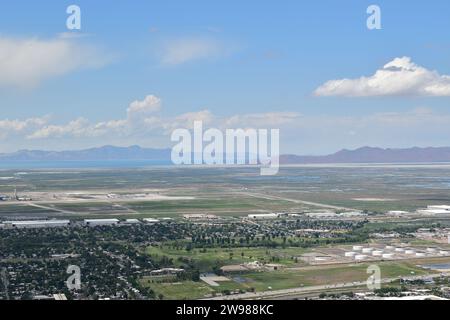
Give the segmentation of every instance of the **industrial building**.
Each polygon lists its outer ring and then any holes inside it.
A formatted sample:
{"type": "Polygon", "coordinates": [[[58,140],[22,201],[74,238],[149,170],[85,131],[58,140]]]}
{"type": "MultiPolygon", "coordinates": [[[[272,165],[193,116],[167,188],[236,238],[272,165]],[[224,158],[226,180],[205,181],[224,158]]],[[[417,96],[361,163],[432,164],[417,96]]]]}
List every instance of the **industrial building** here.
{"type": "Polygon", "coordinates": [[[144,222],[148,224],[156,224],[160,222],[158,219],[148,218],[143,219],[144,222]]]}
{"type": "Polygon", "coordinates": [[[421,209],[417,210],[417,213],[424,215],[432,215],[430,216],[439,215],[450,215],[450,206],[448,205],[430,205],[425,209],[421,209]]]}
{"type": "Polygon", "coordinates": [[[450,205],[431,205],[427,207],[428,209],[433,210],[444,210],[450,212],[450,205]]]}
{"type": "Polygon", "coordinates": [[[337,217],[337,214],[334,212],[328,211],[324,211],[326,212],[313,212],[305,213],[306,216],[312,218],[333,218],[337,217]]]}
{"type": "Polygon", "coordinates": [[[250,219],[259,220],[266,220],[275,219],[279,218],[279,215],[275,213],[270,213],[268,214],[252,214],[248,215],[249,220],[250,219]]]}
{"type": "Polygon", "coordinates": [[[363,216],[367,215],[359,211],[350,211],[348,212],[343,212],[338,215],[341,217],[357,217],[363,216]]]}
{"type": "Polygon", "coordinates": [[[312,265],[316,265],[336,263],[348,263],[353,261],[358,262],[370,262],[388,260],[404,260],[430,258],[440,258],[450,256],[450,250],[446,247],[434,246],[427,247],[419,245],[414,245],[410,243],[392,243],[383,241],[381,242],[371,242],[370,246],[358,245],[354,245],[350,246],[346,245],[329,248],[322,248],[318,249],[313,252],[308,252],[301,255],[300,259],[305,262],[312,265]]]}
{"type": "Polygon", "coordinates": [[[138,224],[141,222],[137,219],[127,219],[123,222],[121,222],[121,224],[128,225],[138,224]]]}
{"type": "Polygon", "coordinates": [[[211,214],[184,214],[183,217],[184,218],[188,220],[194,221],[213,220],[218,220],[219,218],[218,216],[211,214]]]}
{"type": "Polygon", "coordinates": [[[69,226],[70,222],[69,220],[38,220],[30,221],[32,220],[28,221],[7,221],[3,222],[4,227],[6,228],[10,227],[11,228],[44,228],[61,227],[65,227],[69,226]]]}
{"type": "Polygon", "coordinates": [[[105,226],[116,225],[120,222],[119,221],[118,219],[85,219],[84,222],[85,225],[93,227],[98,226],[105,226]]]}
{"type": "Polygon", "coordinates": [[[393,211],[388,211],[386,214],[386,215],[395,217],[399,217],[404,216],[409,214],[410,213],[406,211],[392,210],[393,211]]]}

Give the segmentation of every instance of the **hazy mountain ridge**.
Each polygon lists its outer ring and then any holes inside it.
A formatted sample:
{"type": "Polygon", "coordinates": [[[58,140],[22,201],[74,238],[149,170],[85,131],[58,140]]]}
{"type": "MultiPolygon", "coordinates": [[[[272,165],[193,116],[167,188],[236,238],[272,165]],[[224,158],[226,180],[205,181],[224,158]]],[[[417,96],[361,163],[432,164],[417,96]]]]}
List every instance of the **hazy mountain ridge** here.
{"type": "MultiPolygon", "coordinates": [[[[427,162],[450,162],[450,147],[441,147],[393,149],[388,149],[368,147],[363,147],[355,150],[342,150],[333,154],[321,156],[282,155],[280,158],[280,164],[309,164],[332,163],[404,163],[427,162]]],[[[97,161],[120,160],[157,160],[170,161],[171,155],[171,149],[162,149],[144,148],[137,146],[124,147],[106,146],[81,150],[65,151],[22,150],[12,153],[6,153],[0,154],[0,161],[97,161]]]]}
{"type": "Polygon", "coordinates": [[[138,146],[123,147],[107,146],[102,147],[71,151],[53,151],[31,150],[21,150],[13,153],[5,154],[0,154],[0,161],[96,161],[119,160],[170,160],[171,149],[160,149],[142,148],[138,146]]]}
{"type": "Polygon", "coordinates": [[[282,155],[279,162],[286,164],[309,164],[332,163],[417,163],[440,162],[450,162],[450,147],[435,147],[421,148],[417,147],[401,149],[388,149],[368,147],[364,147],[354,150],[347,150],[345,149],[330,155],[320,156],[309,156],[287,155],[282,155]]]}

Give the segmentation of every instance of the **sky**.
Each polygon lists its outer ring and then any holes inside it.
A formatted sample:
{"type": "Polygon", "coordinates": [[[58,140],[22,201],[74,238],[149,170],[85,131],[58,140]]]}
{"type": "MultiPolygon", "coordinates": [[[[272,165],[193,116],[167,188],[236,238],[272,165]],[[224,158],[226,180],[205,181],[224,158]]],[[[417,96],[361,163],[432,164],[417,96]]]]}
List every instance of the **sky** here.
{"type": "Polygon", "coordinates": [[[206,127],[233,128],[280,129],[281,153],[308,154],[324,154],[366,146],[393,148],[437,146],[450,146],[450,2],[446,0],[414,1],[348,0],[286,1],[205,1],[201,0],[183,1],[51,1],[0,0],[0,153],[26,149],[55,150],[79,149],[106,145],[156,147],[171,147],[170,133],[177,128],[191,128],[194,120],[202,120],[206,127]],[[66,25],[69,5],[77,5],[81,10],[81,30],[69,30],[66,25]],[[381,29],[369,30],[367,7],[377,5],[381,11],[381,29]]]}

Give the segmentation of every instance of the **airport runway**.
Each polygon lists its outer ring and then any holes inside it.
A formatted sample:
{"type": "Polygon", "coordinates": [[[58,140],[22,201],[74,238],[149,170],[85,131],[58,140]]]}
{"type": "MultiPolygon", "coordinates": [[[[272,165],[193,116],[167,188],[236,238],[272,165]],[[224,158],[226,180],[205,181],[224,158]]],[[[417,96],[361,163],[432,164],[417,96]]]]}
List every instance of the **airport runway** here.
{"type": "Polygon", "coordinates": [[[359,211],[358,209],[345,207],[336,206],[325,204],[315,202],[300,200],[283,197],[271,195],[256,193],[255,193],[244,192],[240,194],[244,194],[252,197],[261,198],[269,200],[282,200],[300,204],[308,205],[313,206],[330,209],[339,210],[355,211],[359,211]]]}

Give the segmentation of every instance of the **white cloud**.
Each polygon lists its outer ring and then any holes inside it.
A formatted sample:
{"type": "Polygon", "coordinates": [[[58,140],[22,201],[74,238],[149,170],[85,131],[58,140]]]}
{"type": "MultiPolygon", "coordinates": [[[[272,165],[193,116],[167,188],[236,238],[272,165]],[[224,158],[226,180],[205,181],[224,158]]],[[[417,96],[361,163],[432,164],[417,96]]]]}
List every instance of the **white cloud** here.
{"type": "Polygon", "coordinates": [[[93,47],[77,42],[75,38],[61,36],[48,40],[42,40],[37,38],[23,39],[8,38],[0,36],[0,86],[7,87],[28,87],[37,85],[42,81],[51,77],[60,76],[81,68],[93,68],[100,67],[107,63],[110,59],[93,47]]]}
{"type": "Polygon", "coordinates": [[[42,146],[51,146],[56,149],[69,149],[95,146],[107,144],[124,145],[140,144],[144,146],[161,147],[170,147],[170,133],[177,128],[192,128],[194,121],[203,121],[204,128],[235,129],[239,128],[272,129],[281,129],[281,151],[300,154],[333,152],[341,148],[357,148],[365,145],[387,147],[436,146],[448,145],[448,137],[450,133],[450,113],[438,113],[428,108],[419,108],[404,112],[389,112],[360,115],[303,115],[293,112],[282,112],[239,114],[227,116],[219,116],[206,109],[195,112],[190,112],[166,117],[158,112],[161,101],[157,96],[150,96],[139,103],[131,103],[130,106],[146,106],[133,108],[133,117],[129,115],[130,107],[127,108],[122,119],[106,119],[96,123],[82,117],[66,123],[54,123],[49,117],[33,118],[22,120],[0,120],[0,138],[2,149],[16,150],[25,146],[42,149],[42,146]],[[134,117],[140,115],[139,119],[134,117]]]}
{"type": "Polygon", "coordinates": [[[205,127],[230,128],[278,128],[283,125],[292,123],[299,117],[297,113],[282,112],[236,115],[228,117],[219,117],[206,109],[196,112],[190,112],[168,117],[164,117],[158,113],[162,103],[161,99],[153,95],[148,95],[144,100],[132,102],[127,109],[127,116],[122,119],[112,119],[94,123],[82,117],[64,124],[52,124],[47,121],[38,122],[34,119],[22,121],[17,120],[0,123],[0,128],[4,128],[6,132],[14,131],[16,127],[29,126],[28,130],[24,131],[23,137],[28,140],[70,139],[89,138],[106,138],[111,139],[160,137],[169,136],[174,129],[181,128],[191,129],[195,121],[202,121],[205,127]]]}
{"type": "Polygon", "coordinates": [[[278,128],[282,126],[294,123],[302,116],[298,113],[294,112],[274,112],[270,113],[259,113],[239,115],[232,116],[224,120],[224,126],[227,128],[243,127],[246,128],[278,128]]]}
{"type": "Polygon", "coordinates": [[[413,63],[409,57],[404,57],[400,58],[396,58],[387,64],[373,75],[369,77],[363,77],[356,79],[348,79],[332,80],[327,82],[318,88],[314,93],[317,96],[334,96],[357,97],[386,96],[450,96],[450,76],[446,75],[440,75],[437,71],[432,71],[413,63]]]}
{"type": "Polygon", "coordinates": [[[223,53],[223,46],[216,40],[204,38],[182,38],[169,41],[164,46],[162,51],[161,60],[162,64],[170,66],[178,65],[193,61],[218,57],[223,53]]]}
{"type": "Polygon", "coordinates": [[[48,116],[38,118],[31,118],[24,120],[11,120],[7,119],[3,120],[0,120],[0,139],[4,139],[12,135],[26,134],[43,126],[48,122],[49,118],[48,116]]]}
{"type": "Polygon", "coordinates": [[[88,120],[82,118],[74,120],[63,126],[53,125],[47,125],[27,136],[27,138],[32,139],[58,138],[64,137],[69,135],[75,137],[79,137],[89,135],[90,131],[91,132],[88,120]]]}
{"type": "Polygon", "coordinates": [[[128,109],[127,110],[128,116],[131,117],[134,115],[145,114],[147,114],[159,111],[161,107],[161,99],[153,95],[147,95],[143,101],[139,101],[137,100],[131,103],[128,109]]]}
{"type": "Polygon", "coordinates": [[[178,128],[185,128],[192,129],[195,121],[202,121],[204,126],[212,125],[215,118],[213,114],[208,110],[203,110],[196,112],[191,112],[182,114],[175,117],[166,123],[165,127],[166,131],[171,131],[178,128]]]}

